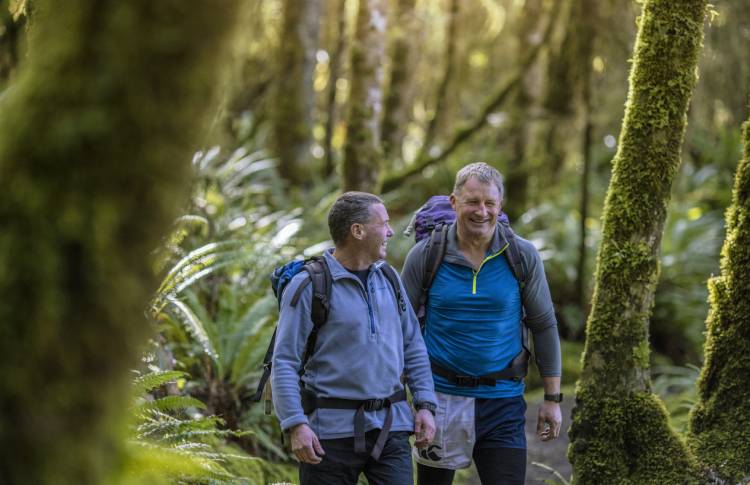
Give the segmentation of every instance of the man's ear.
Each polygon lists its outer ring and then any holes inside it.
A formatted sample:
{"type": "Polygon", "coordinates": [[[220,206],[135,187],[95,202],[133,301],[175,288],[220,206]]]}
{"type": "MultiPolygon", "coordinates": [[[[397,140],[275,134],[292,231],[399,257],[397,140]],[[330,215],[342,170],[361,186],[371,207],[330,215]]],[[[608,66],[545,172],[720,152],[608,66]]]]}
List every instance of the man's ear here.
{"type": "Polygon", "coordinates": [[[449,200],[452,207],[455,212],[456,209],[456,204],[457,200],[455,194],[453,193],[451,193],[449,197],[449,200]]]}
{"type": "Polygon", "coordinates": [[[364,229],[363,225],[358,223],[355,223],[350,226],[350,233],[352,237],[358,240],[362,240],[364,237],[364,229]]]}

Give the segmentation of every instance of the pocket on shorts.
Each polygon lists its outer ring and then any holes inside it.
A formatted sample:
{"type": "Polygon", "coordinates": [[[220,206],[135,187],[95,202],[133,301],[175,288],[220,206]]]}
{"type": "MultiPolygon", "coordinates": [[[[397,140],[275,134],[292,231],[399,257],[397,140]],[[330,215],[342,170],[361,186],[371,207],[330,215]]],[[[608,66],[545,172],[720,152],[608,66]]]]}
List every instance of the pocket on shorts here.
{"type": "Polygon", "coordinates": [[[436,393],[438,402],[435,416],[436,432],[434,440],[424,448],[413,448],[413,456],[418,463],[428,466],[452,469],[466,468],[471,465],[472,453],[475,440],[474,423],[474,398],[436,393]]]}

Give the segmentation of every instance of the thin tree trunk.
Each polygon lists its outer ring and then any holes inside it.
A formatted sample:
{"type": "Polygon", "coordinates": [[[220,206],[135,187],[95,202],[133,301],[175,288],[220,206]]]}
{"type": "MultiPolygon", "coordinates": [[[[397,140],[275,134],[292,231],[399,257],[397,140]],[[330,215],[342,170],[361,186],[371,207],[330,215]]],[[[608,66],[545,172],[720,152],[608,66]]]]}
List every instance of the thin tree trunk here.
{"type": "Polygon", "coordinates": [[[743,125],[744,155],[736,171],[732,201],[726,216],[727,231],[721,258],[721,274],[709,280],[710,308],[707,321],[707,336],[704,348],[705,360],[698,383],[699,399],[690,416],[689,441],[709,479],[719,478],[726,483],[744,483],[750,475],[750,442],[748,438],[750,395],[747,391],[747,380],[750,373],[750,280],[750,120],[743,125]]]}
{"type": "MultiPolygon", "coordinates": [[[[527,156],[527,150],[531,125],[529,113],[531,106],[532,99],[529,86],[533,83],[533,69],[523,77],[516,90],[509,109],[509,120],[510,128],[508,132],[512,133],[511,153],[505,173],[505,186],[510,202],[502,208],[508,215],[513,222],[526,210],[528,195],[529,170],[527,156]]],[[[518,20],[516,33],[517,41],[517,52],[526,52],[533,47],[532,38],[538,19],[542,17],[543,10],[541,0],[525,0],[518,20]]],[[[498,140],[499,144],[504,140],[498,140]]]]}
{"type": "Polygon", "coordinates": [[[697,481],[694,463],[683,442],[669,427],[665,407],[650,390],[648,326],[658,274],[658,253],[672,182],[678,167],[689,99],[696,82],[696,65],[702,42],[706,0],[651,0],[645,2],[636,43],[629,96],[618,150],[603,215],[603,238],[599,253],[592,309],[588,322],[582,374],[578,384],[569,452],[576,484],[693,483],[697,481]]]}
{"type": "Polygon", "coordinates": [[[28,56],[11,89],[0,99],[0,307],[0,449],[0,482],[10,484],[114,484],[123,461],[125,413],[130,401],[130,369],[135,367],[150,327],[143,313],[156,284],[150,258],[187,195],[191,153],[202,131],[227,39],[236,17],[236,1],[118,0],[36,1],[28,56]]]}
{"type": "Polygon", "coordinates": [[[385,51],[387,17],[386,12],[387,0],[360,0],[354,43],[352,50],[351,87],[347,137],[344,152],[343,181],[345,190],[375,191],[379,175],[381,154],[380,119],[382,108],[382,95],[383,63],[385,51]]]}
{"type": "Polygon", "coordinates": [[[577,46],[577,68],[580,78],[579,88],[580,108],[583,129],[581,149],[582,171],[581,169],[579,244],[576,278],[575,284],[577,301],[582,311],[586,314],[587,301],[586,288],[586,261],[588,252],[586,246],[586,240],[587,230],[586,223],[589,213],[589,180],[592,167],[592,142],[593,130],[592,83],[591,68],[594,51],[594,43],[597,35],[596,28],[598,24],[598,13],[596,0],[581,0],[581,9],[584,14],[578,18],[579,22],[579,28],[577,46]]]}
{"type": "Polygon", "coordinates": [[[410,106],[406,101],[410,98],[409,94],[415,55],[411,40],[414,34],[415,15],[414,10],[416,0],[397,0],[398,8],[395,21],[391,23],[392,41],[390,48],[391,66],[382,124],[382,140],[384,159],[401,158],[401,148],[405,132],[405,128],[409,120],[409,112],[410,106]]]}
{"type": "Polygon", "coordinates": [[[416,159],[422,161],[429,152],[439,128],[440,122],[443,116],[443,112],[447,96],[448,87],[453,76],[456,45],[457,44],[456,35],[459,11],[459,0],[450,0],[450,4],[448,16],[448,27],[446,35],[446,44],[443,75],[438,87],[436,94],[434,111],[426,129],[422,145],[416,159]]]}
{"type": "Polygon", "coordinates": [[[346,35],[346,0],[338,0],[335,5],[336,11],[338,18],[335,35],[336,40],[334,49],[330,57],[330,74],[327,97],[326,110],[327,111],[324,141],[325,164],[324,165],[324,178],[331,176],[335,170],[335,156],[332,144],[334,132],[336,128],[337,116],[337,111],[336,98],[337,88],[336,84],[342,73],[342,61],[344,54],[346,35]]]}
{"type": "Polygon", "coordinates": [[[279,159],[279,170],[282,177],[293,185],[299,185],[310,179],[309,175],[308,162],[311,158],[312,126],[314,103],[313,76],[316,60],[315,56],[318,40],[320,9],[320,0],[283,0],[283,30],[281,38],[279,71],[276,80],[275,106],[273,110],[275,151],[279,159]]]}

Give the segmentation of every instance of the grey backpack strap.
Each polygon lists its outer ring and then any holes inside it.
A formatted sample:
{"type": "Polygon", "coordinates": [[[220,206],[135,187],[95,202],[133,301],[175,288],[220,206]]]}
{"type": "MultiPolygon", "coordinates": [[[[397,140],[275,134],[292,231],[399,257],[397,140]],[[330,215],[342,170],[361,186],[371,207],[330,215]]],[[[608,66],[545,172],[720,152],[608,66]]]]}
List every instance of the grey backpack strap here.
{"type": "Polygon", "coordinates": [[[426,247],[426,255],[422,283],[422,289],[417,312],[417,316],[421,327],[424,328],[426,317],[426,309],[429,290],[432,284],[445,255],[447,244],[447,238],[449,229],[449,225],[445,224],[440,224],[433,229],[426,247]]]}
{"type": "Polygon", "coordinates": [[[406,310],[406,305],[405,300],[402,293],[400,284],[399,277],[395,269],[386,263],[381,268],[393,291],[399,308],[399,313],[404,313],[406,310]]]}

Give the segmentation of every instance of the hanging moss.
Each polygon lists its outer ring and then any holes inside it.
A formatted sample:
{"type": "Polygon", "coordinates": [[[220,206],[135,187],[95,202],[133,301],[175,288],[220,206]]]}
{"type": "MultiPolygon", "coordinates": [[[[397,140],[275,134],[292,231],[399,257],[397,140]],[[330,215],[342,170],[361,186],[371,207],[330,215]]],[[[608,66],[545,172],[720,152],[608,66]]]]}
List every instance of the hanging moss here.
{"type": "Polygon", "coordinates": [[[711,477],[716,477],[731,483],[750,480],[750,441],[746,432],[750,426],[750,395],[747,391],[747,378],[750,373],[750,120],[744,124],[744,157],[739,164],[735,178],[732,203],[727,212],[727,233],[721,256],[721,275],[709,280],[709,299],[710,307],[707,323],[707,337],[704,349],[705,361],[698,383],[699,399],[690,416],[689,439],[704,471],[711,477]]]}
{"type": "Polygon", "coordinates": [[[587,323],[587,336],[569,452],[576,484],[620,483],[692,483],[695,468],[684,444],[669,427],[663,407],[651,393],[648,363],[648,324],[658,272],[658,251],[672,182],[678,167],[689,99],[696,82],[696,67],[702,41],[706,2],[702,0],[671,1],[653,0],[645,2],[637,39],[625,117],[603,215],[603,237],[598,256],[595,288],[591,314],[587,323]]]}
{"type": "Polygon", "coordinates": [[[191,158],[215,85],[221,54],[236,13],[236,0],[129,0],[68,0],[62,3],[37,0],[27,59],[0,101],[0,347],[0,483],[60,484],[114,484],[121,461],[123,414],[129,402],[129,371],[136,365],[140,347],[149,330],[143,311],[156,284],[149,259],[186,197],[191,158]]]}

